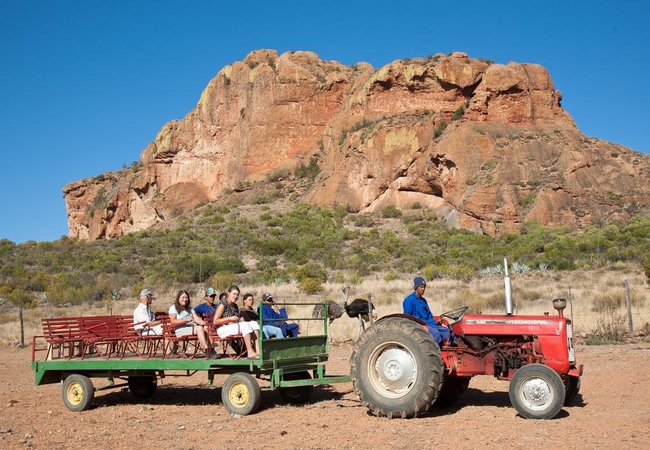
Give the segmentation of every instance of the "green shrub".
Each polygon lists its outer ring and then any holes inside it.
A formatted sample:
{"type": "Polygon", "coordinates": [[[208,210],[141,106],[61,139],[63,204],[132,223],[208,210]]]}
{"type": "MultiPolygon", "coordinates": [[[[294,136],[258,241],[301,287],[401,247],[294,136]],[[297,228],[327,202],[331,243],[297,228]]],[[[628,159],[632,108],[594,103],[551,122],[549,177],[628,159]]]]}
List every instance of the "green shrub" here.
{"type": "Polygon", "coordinates": [[[309,164],[306,167],[301,161],[298,166],[294,171],[294,176],[298,178],[307,178],[313,181],[320,172],[320,169],[318,165],[318,162],[316,158],[310,158],[309,164]]]}
{"type": "Polygon", "coordinates": [[[526,195],[519,199],[519,202],[520,206],[525,207],[532,205],[534,202],[536,197],[536,193],[531,193],[527,195],[526,195]]]}
{"type": "Polygon", "coordinates": [[[381,214],[383,218],[397,218],[401,217],[403,213],[400,209],[393,205],[388,205],[381,210],[381,214]]]}
{"type": "Polygon", "coordinates": [[[323,291],[325,289],[322,285],[322,280],[315,278],[304,278],[298,282],[298,289],[303,292],[307,294],[315,294],[323,291]]]}
{"type": "Polygon", "coordinates": [[[366,214],[360,214],[356,216],[354,221],[354,225],[358,227],[372,227],[375,225],[375,221],[372,215],[366,214]]]}
{"type": "Polygon", "coordinates": [[[225,292],[231,285],[235,284],[237,277],[235,273],[226,271],[221,272],[214,273],[210,278],[210,285],[220,292],[225,292]]]}
{"type": "Polygon", "coordinates": [[[393,272],[387,272],[383,277],[383,278],[385,282],[389,282],[394,281],[399,279],[399,275],[393,272]]]}
{"type": "Polygon", "coordinates": [[[447,126],[447,124],[444,120],[440,122],[439,122],[434,131],[434,138],[436,138],[438,137],[443,133],[447,126]]]}
{"type": "Polygon", "coordinates": [[[287,169],[283,169],[285,170],[279,170],[267,175],[267,180],[270,182],[276,182],[285,179],[289,178],[291,174],[289,170],[287,169]]]}
{"type": "Polygon", "coordinates": [[[454,121],[456,121],[462,118],[464,114],[465,110],[466,109],[462,106],[460,106],[454,113],[451,120],[454,121]]]}

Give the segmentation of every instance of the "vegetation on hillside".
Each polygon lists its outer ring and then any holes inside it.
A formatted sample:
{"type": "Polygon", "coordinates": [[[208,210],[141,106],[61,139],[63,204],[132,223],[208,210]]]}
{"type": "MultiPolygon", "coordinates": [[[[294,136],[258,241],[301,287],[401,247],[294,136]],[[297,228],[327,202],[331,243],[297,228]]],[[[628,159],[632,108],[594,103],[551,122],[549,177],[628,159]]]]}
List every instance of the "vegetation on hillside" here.
{"type": "Polygon", "coordinates": [[[641,264],[650,280],[650,219],[639,215],[624,223],[588,227],[580,232],[572,232],[568,227],[544,228],[533,222],[525,223],[518,234],[508,234],[494,238],[459,229],[450,229],[437,222],[433,212],[419,207],[404,211],[389,208],[377,214],[351,214],[343,205],[330,208],[296,204],[285,211],[272,205],[233,208],[206,206],[199,217],[182,219],[174,229],[143,231],[107,241],[83,242],[65,237],[53,242],[29,242],[17,245],[9,240],[0,240],[0,301],[30,307],[44,300],[53,305],[76,304],[134,295],[144,286],[168,287],[193,283],[210,283],[222,289],[232,282],[244,284],[274,284],[293,283],[306,293],[318,292],[326,281],[356,283],[371,276],[387,280],[421,274],[428,279],[447,278],[465,280],[498,273],[505,256],[514,271],[552,270],[561,271],[598,268],[629,263],[641,264]]]}

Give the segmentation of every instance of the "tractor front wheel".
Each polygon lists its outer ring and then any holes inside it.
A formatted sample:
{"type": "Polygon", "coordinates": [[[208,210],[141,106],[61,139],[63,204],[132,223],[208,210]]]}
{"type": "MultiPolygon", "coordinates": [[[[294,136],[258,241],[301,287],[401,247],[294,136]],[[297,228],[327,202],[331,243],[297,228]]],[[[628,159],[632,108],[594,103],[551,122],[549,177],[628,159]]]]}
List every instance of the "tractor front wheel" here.
{"type": "Polygon", "coordinates": [[[379,321],[362,334],[355,343],[350,361],[353,386],[362,403],[367,406],[372,414],[392,418],[409,418],[418,416],[427,411],[437,399],[442,386],[444,365],[439,348],[428,331],[416,322],[403,318],[389,318],[379,321]]]}
{"type": "Polygon", "coordinates": [[[542,364],[530,364],[517,369],[510,383],[509,392],[510,401],[519,414],[524,418],[537,419],[550,419],[555,417],[563,406],[565,398],[565,387],[561,378],[554,370],[542,364]]]}

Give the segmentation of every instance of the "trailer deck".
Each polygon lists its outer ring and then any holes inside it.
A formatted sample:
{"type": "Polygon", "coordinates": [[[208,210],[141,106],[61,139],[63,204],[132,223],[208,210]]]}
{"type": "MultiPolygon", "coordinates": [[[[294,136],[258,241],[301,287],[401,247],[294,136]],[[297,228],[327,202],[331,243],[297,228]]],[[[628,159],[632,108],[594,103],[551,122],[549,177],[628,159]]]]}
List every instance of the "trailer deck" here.
{"type": "MultiPolygon", "coordinates": [[[[323,384],[331,384],[350,381],[349,375],[330,375],[325,372],[328,359],[329,343],[326,318],[323,322],[323,334],[307,335],[282,339],[260,339],[260,357],[256,359],[247,359],[224,352],[220,359],[207,359],[191,352],[177,359],[166,358],[164,351],[145,353],[130,351],[138,347],[128,344],[128,339],[121,339],[118,332],[113,332],[106,340],[105,346],[93,351],[92,347],[98,345],[96,338],[91,347],[87,347],[83,333],[75,337],[56,342],[43,336],[34,336],[32,344],[32,367],[37,385],[62,383],[64,405],[73,411],[83,411],[91,406],[95,391],[127,386],[136,399],[146,399],[155,393],[158,379],[175,376],[191,376],[199,372],[206,372],[208,384],[213,386],[215,375],[229,375],[222,388],[222,400],[229,412],[242,415],[255,412],[259,404],[261,392],[257,379],[269,379],[269,389],[278,389],[282,398],[289,403],[303,403],[309,400],[313,386],[323,384]],[[108,380],[106,387],[96,388],[92,382],[92,378],[108,380]],[[44,354],[46,359],[40,360],[36,356],[44,354]]],[[[86,318],[85,322],[92,323],[95,330],[102,328],[100,320],[86,318]]]]}

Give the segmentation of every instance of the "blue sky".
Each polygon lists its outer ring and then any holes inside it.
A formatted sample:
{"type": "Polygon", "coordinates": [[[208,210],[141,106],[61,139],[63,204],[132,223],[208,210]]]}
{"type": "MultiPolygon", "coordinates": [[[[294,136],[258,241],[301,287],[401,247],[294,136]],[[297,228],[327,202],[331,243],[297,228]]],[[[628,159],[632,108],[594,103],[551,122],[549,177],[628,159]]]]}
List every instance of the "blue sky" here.
{"type": "Polygon", "coordinates": [[[184,117],[195,106],[205,86],[223,66],[243,59],[251,50],[312,51],[325,60],[335,60],[345,64],[367,62],[378,68],[395,60],[458,51],[504,64],[510,61],[542,64],[549,72],[555,86],[563,95],[562,104],[584,134],[650,154],[650,96],[647,78],[650,73],[650,5],[640,1],[493,1],[436,2],[415,0],[409,2],[299,1],[119,1],[0,0],[0,125],[1,129],[0,236],[16,243],[56,240],[68,234],[63,188],[66,184],[132,164],[166,122],[184,117]]]}

